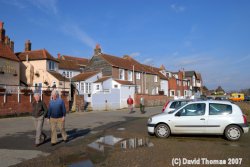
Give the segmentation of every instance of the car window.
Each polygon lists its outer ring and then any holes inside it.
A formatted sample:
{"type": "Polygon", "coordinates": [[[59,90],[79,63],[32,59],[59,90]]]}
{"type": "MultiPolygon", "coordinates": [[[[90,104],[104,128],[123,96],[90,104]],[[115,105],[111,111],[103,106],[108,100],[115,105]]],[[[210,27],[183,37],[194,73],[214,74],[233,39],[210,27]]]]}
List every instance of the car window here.
{"type": "Polygon", "coordinates": [[[186,106],[179,111],[177,112],[176,116],[200,116],[205,114],[205,112],[206,104],[204,103],[196,103],[194,104],[190,104],[186,106]]]}
{"type": "Polygon", "coordinates": [[[231,114],[232,112],[232,106],[227,104],[226,104],[210,103],[209,106],[209,115],[220,115],[231,114]]]}
{"type": "Polygon", "coordinates": [[[171,106],[170,104],[170,108],[176,109],[175,108],[177,107],[175,107],[177,103],[176,100],[175,102],[172,102],[171,106]]]}

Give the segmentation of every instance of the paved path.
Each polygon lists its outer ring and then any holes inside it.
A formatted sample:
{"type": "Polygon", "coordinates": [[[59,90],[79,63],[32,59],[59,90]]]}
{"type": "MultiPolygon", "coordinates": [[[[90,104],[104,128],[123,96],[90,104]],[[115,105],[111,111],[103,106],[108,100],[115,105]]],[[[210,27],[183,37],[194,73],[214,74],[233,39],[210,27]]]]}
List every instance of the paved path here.
{"type": "MultiPolygon", "coordinates": [[[[58,148],[64,146],[64,143],[60,143],[53,147],[50,146],[50,142],[49,140],[38,148],[34,147],[34,126],[32,117],[20,117],[18,118],[12,118],[0,119],[0,166],[5,167],[19,163],[28,159],[31,159],[41,155],[49,155],[49,153],[58,148]]],[[[88,134],[94,133],[99,130],[102,130],[109,127],[108,125],[115,124],[120,122],[127,121],[135,117],[147,117],[161,112],[161,107],[153,107],[145,109],[148,111],[144,114],[141,114],[137,108],[134,113],[129,113],[128,110],[105,111],[83,112],[71,113],[67,115],[66,120],[66,131],[70,136],[70,140],[69,144],[75,140],[82,138],[88,134]]],[[[46,121],[44,125],[44,130],[47,135],[51,134],[49,133],[49,125],[46,121]]]]}

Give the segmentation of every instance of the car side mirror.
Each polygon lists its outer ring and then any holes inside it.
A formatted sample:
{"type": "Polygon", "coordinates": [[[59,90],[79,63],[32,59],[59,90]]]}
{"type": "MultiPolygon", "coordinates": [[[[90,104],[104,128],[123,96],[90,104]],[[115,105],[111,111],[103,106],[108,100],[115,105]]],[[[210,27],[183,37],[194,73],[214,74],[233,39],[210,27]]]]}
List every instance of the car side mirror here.
{"type": "Polygon", "coordinates": [[[181,116],[181,112],[177,112],[175,115],[175,116],[180,117],[181,116]]]}

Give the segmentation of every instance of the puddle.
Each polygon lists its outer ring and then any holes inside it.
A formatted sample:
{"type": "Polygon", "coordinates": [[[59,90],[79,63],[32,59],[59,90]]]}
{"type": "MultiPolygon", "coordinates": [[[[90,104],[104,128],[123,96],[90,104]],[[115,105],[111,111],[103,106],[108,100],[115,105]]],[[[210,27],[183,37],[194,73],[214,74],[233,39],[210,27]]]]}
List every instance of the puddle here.
{"type": "Polygon", "coordinates": [[[94,167],[94,163],[93,165],[92,161],[88,160],[84,160],[84,161],[77,162],[70,165],[67,166],[69,167],[94,167]]]}
{"type": "Polygon", "coordinates": [[[119,128],[116,130],[120,131],[124,131],[126,129],[124,128],[119,128]]]}
{"type": "Polygon", "coordinates": [[[109,135],[110,136],[101,137],[100,139],[96,140],[96,142],[105,144],[113,146],[117,143],[123,139],[124,138],[119,138],[109,135]]]}

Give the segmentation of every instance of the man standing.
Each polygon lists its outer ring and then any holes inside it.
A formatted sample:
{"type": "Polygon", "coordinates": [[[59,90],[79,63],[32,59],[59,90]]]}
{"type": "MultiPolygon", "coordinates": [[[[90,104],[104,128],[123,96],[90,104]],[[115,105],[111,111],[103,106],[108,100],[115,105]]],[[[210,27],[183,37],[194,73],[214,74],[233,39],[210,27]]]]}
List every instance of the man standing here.
{"type": "Polygon", "coordinates": [[[35,145],[37,147],[46,140],[46,136],[45,133],[42,132],[44,120],[45,116],[46,118],[47,112],[47,108],[44,102],[40,100],[40,95],[39,93],[35,93],[34,95],[34,99],[35,99],[33,103],[32,102],[32,107],[33,109],[32,114],[34,118],[35,128],[36,130],[35,145]]]}
{"type": "Polygon", "coordinates": [[[129,98],[127,100],[128,108],[130,109],[130,113],[134,112],[133,111],[133,100],[129,94],[129,98]]]}
{"type": "Polygon", "coordinates": [[[66,144],[67,140],[67,135],[65,131],[65,122],[66,110],[65,105],[63,100],[59,98],[59,94],[57,90],[53,90],[52,93],[52,99],[50,102],[48,112],[48,118],[50,122],[51,132],[51,145],[54,146],[57,142],[57,127],[59,128],[63,139],[66,144]]]}
{"type": "Polygon", "coordinates": [[[145,102],[143,96],[140,98],[140,110],[143,115],[145,112],[145,102]]]}

